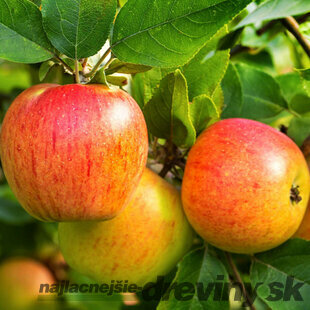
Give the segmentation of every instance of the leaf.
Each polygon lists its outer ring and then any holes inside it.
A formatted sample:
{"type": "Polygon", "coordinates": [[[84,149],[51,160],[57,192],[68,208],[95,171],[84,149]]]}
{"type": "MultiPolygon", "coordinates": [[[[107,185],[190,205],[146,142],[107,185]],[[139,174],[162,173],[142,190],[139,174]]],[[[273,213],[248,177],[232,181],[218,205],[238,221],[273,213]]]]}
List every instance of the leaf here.
{"type": "Polygon", "coordinates": [[[288,134],[295,142],[299,147],[303,144],[304,140],[310,136],[310,117],[304,117],[300,118],[296,117],[297,118],[293,118],[288,129],[288,134]]]}
{"type": "Polygon", "coordinates": [[[253,262],[250,275],[253,287],[260,283],[257,290],[258,296],[273,309],[278,310],[302,309],[301,310],[310,308],[310,242],[299,239],[292,239],[281,246],[273,250],[256,255],[253,262]],[[293,298],[298,298],[300,293],[301,300],[297,301],[293,298]],[[291,288],[296,285],[295,290],[291,288]],[[290,294],[295,292],[295,295],[290,294]]]}
{"type": "Polygon", "coordinates": [[[241,86],[241,82],[239,74],[234,64],[230,63],[221,84],[224,94],[224,107],[221,116],[223,119],[230,118],[240,117],[242,109],[243,103],[243,95],[241,86]]]}
{"type": "Polygon", "coordinates": [[[237,30],[230,32],[221,38],[218,43],[217,48],[219,50],[223,50],[230,49],[235,46],[235,45],[239,40],[243,31],[243,29],[237,29],[237,30]]]}
{"type": "Polygon", "coordinates": [[[42,20],[39,8],[33,3],[27,0],[12,0],[8,1],[4,0],[0,0],[0,51],[0,58],[15,62],[28,63],[35,63],[47,60],[53,57],[53,49],[44,32],[42,25],[42,20]]]}
{"type": "Polygon", "coordinates": [[[8,185],[1,185],[0,188],[0,222],[10,224],[19,225],[27,223],[34,221],[34,218],[29,215],[20,205],[17,201],[13,194],[8,185]]]}
{"type": "Polygon", "coordinates": [[[190,102],[195,97],[200,95],[205,94],[211,97],[222,79],[223,78],[228,65],[229,59],[229,50],[221,51],[216,51],[217,44],[221,36],[228,32],[227,31],[226,27],[225,27],[201,49],[197,55],[188,63],[181,68],[182,72],[187,80],[189,92],[189,96],[190,102]]]}
{"type": "Polygon", "coordinates": [[[249,66],[241,64],[237,64],[236,68],[239,74],[242,87],[243,97],[244,100],[241,115],[243,117],[257,120],[274,116],[287,108],[287,104],[283,97],[279,86],[273,77],[266,73],[249,66]]]}
{"type": "Polygon", "coordinates": [[[144,107],[149,101],[151,99],[158,88],[160,84],[160,81],[170,72],[159,68],[153,68],[153,69],[144,73],[140,73],[135,76],[133,80],[133,83],[132,88],[135,90],[140,89],[141,94],[139,100],[135,97],[133,97],[139,101],[139,103],[140,107],[144,107]],[[138,83],[140,85],[135,85],[138,83]]]}
{"type": "Polygon", "coordinates": [[[56,66],[56,63],[54,61],[50,60],[49,61],[43,62],[40,67],[39,70],[39,80],[42,82],[50,70],[55,64],[56,66]]]}
{"type": "Polygon", "coordinates": [[[282,92],[289,103],[289,108],[294,111],[295,111],[299,114],[303,114],[309,112],[310,112],[310,99],[303,85],[302,79],[299,73],[295,72],[294,73],[290,73],[278,76],[277,80],[280,85],[282,92]]]}
{"type": "Polygon", "coordinates": [[[115,76],[110,75],[106,76],[106,78],[107,82],[113,85],[119,86],[121,86],[119,87],[124,86],[128,84],[128,78],[125,76],[115,76]]]}
{"type": "Polygon", "coordinates": [[[303,82],[303,86],[309,96],[310,96],[310,69],[307,69],[303,70],[298,70],[298,71],[300,74],[302,78],[303,82]]]}
{"type": "Polygon", "coordinates": [[[134,64],[123,62],[117,59],[114,59],[110,65],[106,70],[106,75],[109,75],[115,73],[131,74],[135,74],[148,71],[152,69],[152,67],[148,66],[134,64]]]}
{"type": "Polygon", "coordinates": [[[250,0],[202,0],[198,1],[186,0],[181,1],[171,0],[129,0],[120,11],[116,19],[113,31],[111,43],[113,53],[121,60],[128,62],[160,67],[171,67],[185,65],[206,42],[216,34],[218,30],[226,24],[252,1],[250,0]]]}
{"type": "Polygon", "coordinates": [[[201,95],[199,96],[194,98],[193,102],[190,106],[190,110],[191,120],[194,126],[197,133],[198,134],[204,130],[207,126],[219,119],[220,115],[219,111],[217,107],[211,98],[206,95],[201,95]]]}
{"type": "Polygon", "coordinates": [[[259,5],[257,9],[255,10],[240,22],[236,27],[239,28],[249,24],[260,22],[267,20],[277,19],[301,14],[306,13],[310,11],[310,2],[302,0],[293,0],[295,1],[287,0],[268,0],[259,5]]]}
{"type": "Polygon", "coordinates": [[[49,39],[56,48],[65,55],[74,59],[86,58],[95,54],[101,49],[108,37],[116,11],[117,5],[117,0],[68,0],[64,1],[60,0],[42,0],[42,7],[43,25],[49,39]]]}
{"type": "Polygon", "coordinates": [[[161,81],[159,87],[150,101],[144,106],[144,113],[147,125],[150,132],[157,137],[161,138],[170,139],[178,146],[184,146],[189,147],[194,144],[196,137],[196,133],[190,118],[190,115],[186,80],[179,69],[168,75],[161,81]]]}
{"type": "Polygon", "coordinates": [[[303,89],[302,80],[300,74],[296,72],[292,72],[294,73],[289,73],[280,75],[276,77],[276,79],[280,86],[283,94],[287,101],[289,102],[298,94],[306,94],[306,92],[304,88],[303,89]]]}
{"type": "MultiPolygon", "coordinates": [[[[188,287],[188,295],[182,294],[182,298],[174,298],[170,294],[170,298],[166,300],[164,295],[158,306],[158,310],[192,309],[220,309],[222,310],[229,309],[229,302],[225,300],[217,300],[227,293],[227,297],[229,293],[220,291],[221,296],[217,296],[216,289],[213,282],[220,280],[223,283],[229,282],[228,274],[223,264],[215,257],[210,254],[207,249],[199,248],[187,254],[178,265],[178,271],[174,280],[173,283],[181,284],[182,283],[188,287]]],[[[178,289],[175,289],[175,294],[177,294],[178,289]]],[[[168,287],[167,292],[170,292],[168,287]]]]}

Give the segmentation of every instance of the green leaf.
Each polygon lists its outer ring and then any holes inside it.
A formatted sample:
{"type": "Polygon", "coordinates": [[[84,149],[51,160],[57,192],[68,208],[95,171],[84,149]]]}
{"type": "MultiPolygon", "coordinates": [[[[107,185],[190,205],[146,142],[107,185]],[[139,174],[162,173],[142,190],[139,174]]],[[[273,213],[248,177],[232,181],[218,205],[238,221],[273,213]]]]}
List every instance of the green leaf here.
{"type": "Polygon", "coordinates": [[[224,76],[228,65],[229,59],[229,50],[221,51],[215,51],[219,40],[227,31],[226,27],[225,27],[201,49],[197,55],[188,63],[181,68],[182,72],[186,78],[188,85],[189,92],[189,96],[190,102],[194,97],[205,94],[211,97],[220,83],[224,76]]]}
{"type": "Polygon", "coordinates": [[[62,53],[74,59],[78,59],[88,57],[97,53],[104,44],[108,37],[116,11],[117,5],[117,0],[68,0],[64,1],[60,0],[42,0],[42,7],[43,25],[48,37],[54,46],[62,53]]]}
{"type": "Polygon", "coordinates": [[[306,94],[304,87],[303,89],[302,80],[300,74],[296,72],[292,72],[294,73],[289,73],[280,75],[276,77],[276,79],[279,84],[281,88],[281,90],[286,100],[289,102],[298,94],[306,94]]]}
{"type": "Polygon", "coordinates": [[[0,0],[0,51],[0,58],[15,62],[28,63],[35,63],[47,60],[53,57],[52,47],[43,31],[41,14],[39,8],[33,3],[27,0],[12,0],[8,1],[4,0],[0,0]]]}
{"type": "Polygon", "coordinates": [[[303,70],[299,70],[299,72],[303,80],[303,86],[309,96],[310,96],[310,69],[307,69],[303,70]]]}
{"type": "Polygon", "coordinates": [[[241,64],[237,64],[236,68],[239,74],[242,87],[243,95],[244,100],[241,115],[243,117],[257,120],[274,116],[287,108],[287,104],[281,93],[280,87],[273,77],[266,73],[249,66],[241,64]]]}
{"type": "Polygon", "coordinates": [[[302,0],[267,0],[260,5],[257,9],[250,14],[237,25],[237,28],[242,27],[249,24],[260,22],[267,20],[277,19],[300,14],[306,13],[310,11],[310,2],[302,0]]]}
{"type": "Polygon", "coordinates": [[[309,112],[310,112],[310,98],[307,94],[306,90],[303,86],[303,82],[301,77],[299,73],[295,72],[294,73],[290,73],[278,76],[277,79],[285,98],[289,103],[289,108],[294,111],[295,111],[299,114],[303,114],[309,112]]]}
{"type": "Polygon", "coordinates": [[[140,98],[137,99],[134,94],[134,98],[138,101],[141,108],[143,108],[147,103],[151,99],[158,88],[160,84],[160,82],[169,72],[160,68],[153,68],[153,69],[144,73],[140,73],[135,76],[133,80],[133,84],[132,87],[134,91],[133,91],[136,95],[138,88],[141,93],[139,94],[140,98]]]}
{"type": "Polygon", "coordinates": [[[168,75],[161,81],[159,87],[150,101],[144,106],[144,113],[147,125],[150,132],[157,137],[172,140],[175,145],[189,147],[194,144],[196,137],[196,133],[190,118],[190,111],[188,97],[186,80],[179,69],[168,75]]]}
{"type": "Polygon", "coordinates": [[[42,82],[50,70],[55,64],[56,66],[56,62],[55,62],[51,60],[45,62],[43,62],[40,67],[39,70],[39,80],[42,82]]]}
{"type": "Polygon", "coordinates": [[[288,134],[295,142],[299,147],[303,144],[304,140],[310,136],[310,117],[303,117],[299,118],[297,117],[293,119],[292,120],[288,129],[288,134]]]}
{"type": "Polygon", "coordinates": [[[283,310],[298,309],[302,310],[310,308],[310,242],[299,239],[292,239],[283,245],[273,250],[256,255],[251,268],[251,282],[254,287],[259,283],[263,283],[258,286],[257,293],[260,298],[273,309],[278,310],[283,310]],[[291,289],[294,285],[301,288],[293,290],[291,289]],[[303,300],[296,301],[299,296],[303,300]],[[295,295],[291,295],[294,291],[295,295]]]}
{"type": "Polygon", "coordinates": [[[112,37],[112,51],[119,59],[128,62],[160,67],[168,67],[181,66],[188,62],[207,41],[216,34],[218,30],[226,24],[252,1],[250,0],[203,0],[199,1],[185,0],[181,1],[169,0],[129,0],[120,11],[116,19],[112,37]]]}
{"type": "Polygon", "coordinates": [[[29,215],[20,205],[17,201],[13,194],[8,185],[1,185],[0,188],[0,222],[9,224],[20,225],[34,221],[34,218],[29,215]]]}
{"type": "Polygon", "coordinates": [[[237,29],[237,30],[230,32],[221,38],[218,43],[217,48],[219,50],[223,50],[230,49],[235,46],[235,45],[239,40],[243,31],[243,29],[237,29]]]}
{"type": "MultiPolygon", "coordinates": [[[[193,288],[193,290],[189,291],[187,295],[183,294],[183,298],[174,298],[171,294],[169,299],[164,295],[158,306],[157,310],[193,309],[220,309],[222,310],[229,309],[229,302],[225,300],[213,300],[218,298],[215,292],[214,282],[218,280],[218,277],[221,277],[221,283],[229,282],[228,274],[223,264],[215,257],[210,254],[207,249],[199,248],[186,255],[178,265],[178,271],[174,280],[173,283],[188,283],[187,288],[193,288]],[[202,296],[206,295],[209,291],[211,296],[202,296]]],[[[223,291],[221,298],[226,292],[228,297],[228,292],[223,291]]],[[[167,292],[170,292],[169,287],[167,292]]]]}
{"type": "Polygon", "coordinates": [[[106,75],[109,75],[115,73],[131,74],[135,74],[148,71],[152,69],[152,67],[148,66],[134,64],[123,62],[115,58],[106,70],[106,75]]]}
{"type": "Polygon", "coordinates": [[[220,115],[219,111],[217,107],[212,99],[206,95],[201,95],[196,97],[195,97],[192,104],[190,104],[190,110],[191,120],[194,126],[197,133],[198,134],[203,131],[206,127],[219,119],[220,115]]]}
{"type": "Polygon", "coordinates": [[[224,107],[221,116],[223,119],[228,118],[233,118],[240,117],[242,109],[243,103],[243,95],[241,86],[241,82],[239,74],[234,64],[230,63],[221,84],[224,94],[224,107]]]}
{"type": "Polygon", "coordinates": [[[120,86],[120,87],[125,86],[128,84],[128,78],[125,76],[119,76],[110,75],[106,76],[106,78],[107,82],[113,85],[120,86]]]}

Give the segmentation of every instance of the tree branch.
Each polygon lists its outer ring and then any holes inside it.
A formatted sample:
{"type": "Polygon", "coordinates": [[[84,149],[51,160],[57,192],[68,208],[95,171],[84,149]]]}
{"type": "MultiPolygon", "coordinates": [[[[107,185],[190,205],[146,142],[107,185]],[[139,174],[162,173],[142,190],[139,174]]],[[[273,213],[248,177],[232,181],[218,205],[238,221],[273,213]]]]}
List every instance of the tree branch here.
{"type": "Polygon", "coordinates": [[[309,57],[310,59],[310,42],[303,36],[299,30],[299,25],[297,21],[292,17],[288,17],[282,20],[283,25],[287,28],[288,31],[292,33],[292,34],[297,40],[303,48],[306,53],[309,57]]]}
{"type": "Polygon", "coordinates": [[[225,255],[229,265],[231,268],[233,272],[235,280],[241,285],[243,295],[251,310],[256,310],[255,305],[254,307],[253,302],[246,289],[242,279],[236,266],[234,262],[230,253],[226,252],[225,251],[225,255]]]}

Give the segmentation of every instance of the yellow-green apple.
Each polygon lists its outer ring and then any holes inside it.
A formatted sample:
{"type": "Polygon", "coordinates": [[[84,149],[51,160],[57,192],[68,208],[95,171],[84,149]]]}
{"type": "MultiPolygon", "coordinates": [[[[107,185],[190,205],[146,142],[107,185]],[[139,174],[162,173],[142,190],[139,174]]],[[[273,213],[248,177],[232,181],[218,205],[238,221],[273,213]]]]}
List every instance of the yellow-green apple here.
{"type": "MultiPolygon", "coordinates": [[[[34,260],[27,258],[11,258],[0,265],[0,310],[26,310],[39,309],[43,307],[43,304],[38,301],[39,293],[41,284],[48,284],[50,285],[55,283],[55,279],[49,270],[42,264],[34,260]]],[[[55,309],[55,301],[49,300],[51,301],[44,301],[44,309],[55,309]]]]}
{"type": "Polygon", "coordinates": [[[33,216],[44,221],[64,221],[99,220],[111,218],[118,214],[128,202],[141,177],[146,163],[148,146],[146,124],[142,113],[137,104],[130,95],[121,90],[113,90],[101,85],[71,85],[41,84],[30,88],[19,95],[10,107],[5,117],[1,131],[0,144],[1,160],[8,183],[23,207],[33,216]]]}
{"type": "Polygon", "coordinates": [[[254,253],[274,248],[289,239],[297,230],[305,213],[306,207],[308,202],[310,185],[308,167],[302,153],[291,139],[271,127],[255,121],[237,118],[219,121],[204,131],[199,137],[189,154],[185,169],[182,187],[182,200],[187,217],[194,228],[206,241],[215,246],[228,251],[238,253],[254,253]]]}
{"type": "MultiPolygon", "coordinates": [[[[309,201],[306,213],[301,224],[296,233],[293,237],[297,238],[301,238],[310,241],[310,199],[309,201]]],[[[310,138],[308,138],[303,145],[302,150],[307,162],[309,170],[310,168],[310,138]]]]}
{"type": "Polygon", "coordinates": [[[75,270],[97,281],[109,283],[113,280],[123,281],[127,280],[131,283],[142,285],[154,280],[159,276],[163,276],[169,272],[189,249],[193,239],[193,232],[182,209],[180,192],[166,181],[150,170],[146,169],[138,186],[129,204],[121,214],[109,221],[97,222],[59,223],[59,237],[60,247],[67,263],[75,270]]]}

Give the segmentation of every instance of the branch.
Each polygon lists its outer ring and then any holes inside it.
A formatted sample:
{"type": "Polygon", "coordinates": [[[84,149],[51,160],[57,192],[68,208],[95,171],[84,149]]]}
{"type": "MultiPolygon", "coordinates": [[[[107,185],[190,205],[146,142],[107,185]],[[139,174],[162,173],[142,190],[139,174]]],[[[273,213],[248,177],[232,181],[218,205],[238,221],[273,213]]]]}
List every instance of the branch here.
{"type": "Polygon", "coordinates": [[[254,307],[253,302],[246,289],[242,279],[236,266],[234,262],[230,253],[226,252],[225,251],[225,255],[229,265],[231,268],[233,272],[235,280],[241,285],[242,289],[243,296],[245,297],[247,303],[248,303],[251,310],[256,310],[255,305],[254,307]]]}
{"type": "Polygon", "coordinates": [[[306,53],[309,57],[310,59],[310,42],[303,36],[299,30],[299,25],[297,21],[292,17],[288,17],[282,20],[283,25],[287,28],[288,31],[292,33],[292,34],[297,40],[303,48],[306,53]]]}

